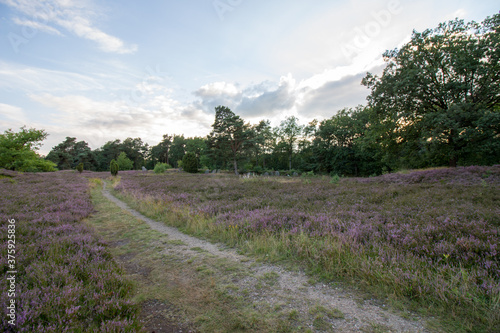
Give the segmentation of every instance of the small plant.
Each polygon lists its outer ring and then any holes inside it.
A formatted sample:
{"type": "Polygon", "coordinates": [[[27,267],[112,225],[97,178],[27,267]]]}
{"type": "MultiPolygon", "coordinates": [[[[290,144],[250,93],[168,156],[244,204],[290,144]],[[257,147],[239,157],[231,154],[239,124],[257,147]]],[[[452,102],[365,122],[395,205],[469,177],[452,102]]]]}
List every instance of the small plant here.
{"type": "Polygon", "coordinates": [[[119,170],[119,166],[115,159],[112,159],[110,163],[110,171],[113,176],[117,176],[119,170]]]}
{"type": "Polygon", "coordinates": [[[81,174],[83,172],[84,168],[84,167],[83,163],[79,163],[76,168],[79,173],[81,174]]]}
{"type": "Polygon", "coordinates": [[[157,163],[154,168],[154,172],[157,174],[163,173],[167,170],[171,168],[172,167],[168,164],[164,163],[157,163]]]}
{"type": "Polygon", "coordinates": [[[333,184],[337,184],[340,180],[340,176],[337,175],[339,174],[336,174],[332,176],[330,180],[330,183],[333,184]]]}

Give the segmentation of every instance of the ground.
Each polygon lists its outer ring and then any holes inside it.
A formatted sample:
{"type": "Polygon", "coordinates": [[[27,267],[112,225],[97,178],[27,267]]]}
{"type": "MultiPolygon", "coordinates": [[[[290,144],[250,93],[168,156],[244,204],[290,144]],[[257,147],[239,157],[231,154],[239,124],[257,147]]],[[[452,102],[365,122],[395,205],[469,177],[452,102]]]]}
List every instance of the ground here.
{"type": "Polygon", "coordinates": [[[104,188],[101,193],[97,191],[93,192],[97,199],[97,216],[91,224],[108,240],[110,249],[128,277],[136,282],[137,290],[136,301],[141,304],[140,320],[144,323],[147,332],[225,332],[229,331],[334,332],[427,332],[431,329],[421,318],[409,312],[390,309],[383,300],[377,300],[339,282],[326,284],[313,280],[297,267],[284,267],[258,261],[240,254],[235,250],[184,234],[176,229],[150,219],[133,210],[112,195],[104,188]]]}

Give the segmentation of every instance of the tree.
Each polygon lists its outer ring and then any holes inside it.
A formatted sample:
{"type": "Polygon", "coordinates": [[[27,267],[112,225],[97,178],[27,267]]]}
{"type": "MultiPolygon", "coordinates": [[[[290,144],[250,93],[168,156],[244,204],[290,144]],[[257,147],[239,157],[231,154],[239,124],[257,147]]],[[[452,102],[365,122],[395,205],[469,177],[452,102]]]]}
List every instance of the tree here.
{"type": "Polygon", "coordinates": [[[235,174],[238,174],[238,159],[246,144],[251,138],[252,133],[250,129],[250,125],[244,123],[243,119],[236,115],[228,107],[222,106],[215,107],[215,120],[212,126],[213,130],[210,135],[212,148],[218,150],[220,155],[224,158],[228,156],[232,159],[235,174]],[[230,154],[226,154],[225,152],[230,152],[230,154]]]}
{"type": "Polygon", "coordinates": [[[252,145],[255,155],[256,165],[259,165],[259,156],[262,161],[262,168],[266,169],[266,162],[265,155],[271,152],[271,148],[273,144],[273,135],[271,126],[269,120],[262,120],[256,125],[252,126],[251,130],[255,133],[252,135],[253,139],[252,145]]]}
{"type": "Polygon", "coordinates": [[[466,23],[458,19],[441,24],[436,28],[419,33],[414,31],[410,42],[400,49],[385,52],[384,57],[388,64],[380,78],[368,73],[362,83],[370,89],[369,104],[375,112],[372,120],[374,136],[386,152],[385,161],[394,165],[419,166],[448,164],[455,167],[459,163],[465,164],[476,163],[484,164],[494,163],[500,158],[500,138],[499,133],[500,113],[500,13],[486,19],[481,24],[474,22],[466,23]]]}
{"type": "Polygon", "coordinates": [[[184,156],[182,160],[182,166],[184,171],[191,173],[197,173],[198,171],[198,164],[197,159],[194,153],[191,152],[187,152],[184,156]]]}
{"type": "Polygon", "coordinates": [[[110,163],[110,171],[113,176],[117,176],[119,170],[119,166],[116,160],[112,159],[110,163]]]}
{"type": "Polygon", "coordinates": [[[77,142],[76,138],[66,137],[65,141],[54,147],[52,149],[47,156],[46,159],[51,161],[57,164],[58,169],[62,170],[69,169],[74,169],[79,163],[83,163],[85,170],[97,170],[98,166],[95,154],[84,140],[77,142]]]}
{"type": "Polygon", "coordinates": [[[84,165],[83,163],[79,163],[77,166],[76,170],[77,168],[77,170],[80,174],[82,173],[84,169],[84,165]]]}
{"type": "Polygon", "coordinates": [[[149,149],[148,144],[143,143],[142,138],[131,138],[129,137],[122,142],[119,148],[120,152],[125,152],[127,157],[131,160],[133,164],[131,169],[136,169],[134,170],[140,169],[145,164],[145,160],[147,157],[149,149]]]}
{"type": "Polygon", "coordinates": [[[121,140],[117,139],[116,140],[107,142],[101,147],[95,151],[96,155],[96,159],[98,163],[98,170],[103,171],[109,170],[111,160],[117,159],[120,153],[121,145],[121,140]]]}
{"type": "Polygon", "coordinates": [[[116,161],[119,167],[119,170],[129,170],[133,169],[134,165],[134,162],[128,158],[125,152],[121,152],[116,161]]]}
{"type": "Polygon", "coordinates": [[[172,144],[171,144],[169,152],[171,163],[175,168],[180,167],[177,162],[177,161],[182,160],[186,152],[186,140],[184,136],[182,135],[174,135],[173,138],[172,144]]]}
{"type": "Polygon", "coordinates": [[[152,147],[151,152],[151,159],[153,160],[153,164],[156,165],[156,161],[158,161],[162,162],[166,164],[169,164],[169,150],[172,143],[172,136],[167,134],[163,134],[163,140],[157,145],[152,147]]]}
{"type": "Polygon", "coordinates": [[[281,142],[285,148],[288,155],[288,165],[290,171],[292,168],[292,157],[296,142],[302,133],[304,127],[303,125],[299,125],[298,120],[295,116],[291,116],[280,122],[280,126],[278,127],[277,134],[279,137],[281,142]]]}
{"type": "Polygon", "coordinates": [[[380,173],[380,165],[376,163],[374,150],[366,143],[366,134],[369,128],[369,109],[359,106],[356,109],[350,109],[346,108],[337,112],[337,114],[328,119],[321,121],[314,135],[313,145],[312,149],[317,170],[340,175],[368,175],[380,173]]]}
{"type": "Polygon", "coordinates": [[[53,162],[47,161],[41,158],[36,151],[40,148],[41,142],[49,135],[43,130],[37,130],[33,128],[27,129],[23,126],[17,134],[10,129],[4,132],[4,134],[0,134],[0,168],[18,171],[36,172],[45,171],[55,171],[55,165],[53,162]]]}

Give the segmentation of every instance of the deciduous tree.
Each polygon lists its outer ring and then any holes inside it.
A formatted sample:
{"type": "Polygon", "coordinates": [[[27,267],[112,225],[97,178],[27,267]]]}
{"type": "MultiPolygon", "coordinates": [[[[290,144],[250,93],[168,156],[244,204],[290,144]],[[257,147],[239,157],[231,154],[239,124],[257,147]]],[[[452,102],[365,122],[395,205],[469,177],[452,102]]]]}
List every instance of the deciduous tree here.
{"type": "Polygon", "coordinates": [[[404,156],[407,166],[420,166],[421,161],[430,161],[430,164],[443,164],[447,162],[450,166],[456,166],[458,162],[463,164],[476,163],[492,163],[500,157],[500,134],[499,130],[500,116],[500,13],[479,23],[456,20],[440,24],[436,29],[428,29],[421,33],[414,31],[410,41],[400,49],[395,49],[384,54],[387,65],[381,78],[368,73],[362,84],[372,89],[368,104],[374,109],[373,130],[377,131],[378,140],[388,154],[393,156],[404,156]]]}

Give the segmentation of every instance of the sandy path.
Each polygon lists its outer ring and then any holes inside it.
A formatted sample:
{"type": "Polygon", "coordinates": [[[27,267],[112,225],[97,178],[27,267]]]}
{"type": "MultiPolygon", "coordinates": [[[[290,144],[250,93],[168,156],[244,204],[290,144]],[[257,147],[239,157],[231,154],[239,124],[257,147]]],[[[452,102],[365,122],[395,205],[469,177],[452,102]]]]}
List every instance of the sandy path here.
{"type": "Polygon", "coordinates": [[[307,276],[300,272],[291,272],[274,265],[258,263],[248,257],[237,254],[233,249],[224,249],[223,244],[214,244],[185,234],[174,228],[148,218],[131,208],[126,204],[112,195],[106,188],[104,183],[103,195],[122,209],[127,211],[137,218],[145,222],[153,229],[169,236],[169,239],[181,241],[187,245],[179,248],[175,251],[184,251],[186,256],[191,256],[195,253],[189,248],[200,248],[215,256],[237,262],[248,267],[253,273],[246,277],[233,282],[237,285],[246,288],[256,282],[258,276],[270,273],[277,277],[277,282],[272,289],[264,292],[253,289],[250,294],[255,303],[265,303],[273,305],[280,304],[285,304],[292,309],[307,313],[311,306],[319,305],[329,309],[338,309],[344,314],[343,318],[335,319],[332,323],[332,331],[339,332],[429,332],[424,326],[423,320],[417,319],[411,320],[402,317],[386,309],[384,305],[377,305],[373,300],[361,301],[354,295],[342,289],[319,283],[310,284],[307,276]]]}

